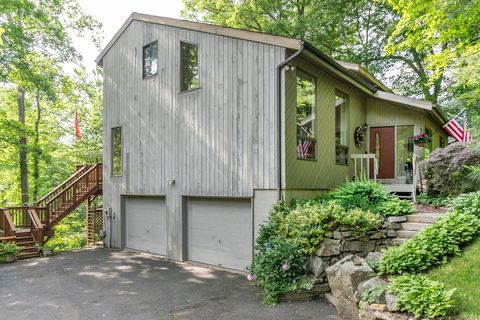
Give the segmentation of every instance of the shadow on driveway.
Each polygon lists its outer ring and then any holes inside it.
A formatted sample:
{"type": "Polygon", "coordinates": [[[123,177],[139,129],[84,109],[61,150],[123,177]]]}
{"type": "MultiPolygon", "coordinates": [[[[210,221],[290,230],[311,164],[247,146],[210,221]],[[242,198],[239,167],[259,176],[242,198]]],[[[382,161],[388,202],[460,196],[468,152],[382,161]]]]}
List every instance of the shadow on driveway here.
{"type": "Polygon", "coordinates": [[[45,320],[60,319],[64,320],[87,319],[137,320],[142,319],[202,319],[206,320],[227,319],[299,319],[329,319],[331,315],[335,315],[335,308],[320,300],[309,302],[283,303],[273,307],[262,306],[260,291],[247,281],[243,276],[187,264],[170,262],[160,258],[126,251],[97,248],[69,252],[50,258],[28,260],[13,264],[0,266],[0,319],[26,319],[45,320]]]}

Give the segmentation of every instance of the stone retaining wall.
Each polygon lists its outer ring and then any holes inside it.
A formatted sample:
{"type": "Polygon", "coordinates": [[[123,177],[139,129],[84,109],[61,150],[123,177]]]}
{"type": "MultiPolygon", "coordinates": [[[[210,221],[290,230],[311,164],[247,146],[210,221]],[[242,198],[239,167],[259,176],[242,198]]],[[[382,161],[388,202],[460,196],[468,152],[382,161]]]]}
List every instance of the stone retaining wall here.
{"type": "Polygon", "coordinates": [[[320,247],[313,256],[309,257],[309,269],[314,278],[314,285],[311,291],[307,291],[298,293],[286,294],[280,297],[279,301],[307,300],[317,297],[324,298],[326,294],[331,291],[328,282],[326,270],[328,267],[333,265],[348,255],[354,255],[365,258],[370,263],[375,263],[379,260],[377,252],[379,252],[394,244],[393,240],[396,236],[396,230],[401,228],[400,223],[408,220],[403,216],[397,217],[387,217],[378,230],[373,230],[365,236],[358,238],[352,237],[352,232],[350,228],[345,226],[333,226],[331,230],[326,232],[323,242],[320,247]]]}

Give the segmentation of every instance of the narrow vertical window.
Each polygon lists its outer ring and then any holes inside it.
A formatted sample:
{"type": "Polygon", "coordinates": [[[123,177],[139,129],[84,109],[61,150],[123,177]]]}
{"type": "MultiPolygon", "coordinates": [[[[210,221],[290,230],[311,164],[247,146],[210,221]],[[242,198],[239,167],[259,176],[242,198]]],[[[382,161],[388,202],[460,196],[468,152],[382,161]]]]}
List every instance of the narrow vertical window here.
{"type": "Polygon", "coordinates": [[[122,144],[121,127],[113,127],[111,133],[111,145],[112,171],[112,175],[115,176],[121,176],[122,174],[123,161],[122,160],[122,144]]]}
{"type": "Polygon", "coordinates": [[[315,146],[316,142],[315,135],[315,93],[316,91],[314,79],[298,71],[297,76],[296,92],[297,96],[297,114],[296,118],[297,124],[297,159],[310,160],[315,160],[315,146]]]}
{"type": "Polygon", "coordinates": [[[336,164],[344,165],[348,165],[348,155],[349,147],[348,130],[349,132],[348,125],[349,120],[348,117],[348,96],[338,91],[337,91],[335,95],[335,126],[336,156],[336,164]]]}
{"type": "Polygon", "coordinates": [[[182,42],[180,44],[180,92],[196,89],[200,86],[199,80],[198,59],[198,45],[188,43],[182,42]]]}
{"type": "Polygon", "coordinates": [[[151,77],[156,75],[158,70],[158,43],[159,42],[155,41],[143,47],[143,77],[146,78],[151,77]]]}

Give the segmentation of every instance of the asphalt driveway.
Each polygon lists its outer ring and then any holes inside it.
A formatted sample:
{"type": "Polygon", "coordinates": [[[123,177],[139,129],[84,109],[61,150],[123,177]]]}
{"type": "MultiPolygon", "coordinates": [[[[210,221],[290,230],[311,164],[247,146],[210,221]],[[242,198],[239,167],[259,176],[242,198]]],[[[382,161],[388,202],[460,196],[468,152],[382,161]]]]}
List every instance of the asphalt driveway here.
{"type": "Polygon", "coordinates": [[[132,252],[98,248],[65,253],[51,258],[34,259],[0,266],[0,319],[20,320],[25,319],[45,320],[60,319],[64,320],[89,319],[137,320],[142,319],[273,319],[278,320],[285,319],[331,319],[335,312],[333,307],[322,301],[283,303],[272,308],[262,305],[259,291],[242,276],[188,264],[170,262],[160,258],[132,252]]]}

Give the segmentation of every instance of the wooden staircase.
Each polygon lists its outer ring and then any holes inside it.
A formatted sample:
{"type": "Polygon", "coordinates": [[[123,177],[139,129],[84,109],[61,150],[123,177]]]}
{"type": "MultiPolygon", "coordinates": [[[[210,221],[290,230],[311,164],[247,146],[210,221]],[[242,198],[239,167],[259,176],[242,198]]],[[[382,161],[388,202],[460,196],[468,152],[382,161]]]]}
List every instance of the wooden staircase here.
{"type": "MultiPolygon", "coordinates": [[[[35,257],[40,255],[39,247],[54,235],[53,227],[72,212],[79,206],[86,201],[90,204],[92,199],[102,194],[102,164],[91,165],[79,166],[74,174],[57,187],[41,198],[32,206],[12,207],[0,208],[0,242],[5,241],[15,242],[18,247],[20,247],[20,252],[16,257],[20,259],[35,257]]],[[[89,233],[87,225],[87,235],[89,233]]]]}

